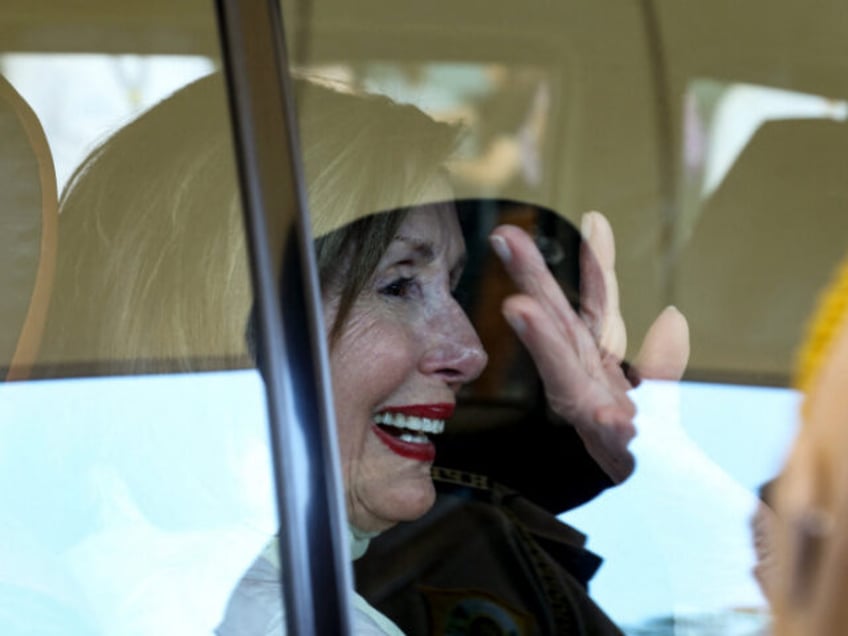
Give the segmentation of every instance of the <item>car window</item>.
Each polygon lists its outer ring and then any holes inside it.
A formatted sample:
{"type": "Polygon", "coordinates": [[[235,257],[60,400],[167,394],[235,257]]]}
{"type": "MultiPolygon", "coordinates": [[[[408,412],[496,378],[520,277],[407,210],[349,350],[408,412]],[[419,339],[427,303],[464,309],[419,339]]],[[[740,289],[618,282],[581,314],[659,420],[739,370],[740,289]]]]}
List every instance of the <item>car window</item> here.
{"type": "MultiPolygon", "coordinates": [[[[266,387],[247,341],[253,296],[226,87],[222,81],[190,103],[191,117],[149,126],[156,105],[221,68],[212,6],[134,23],[111,19],[126,6],[104,11],[91,10],[58,41],[40,31],[62,16],[50,13],[18,23],[0,56],[2,91],[4,226],[3,332],[11,337],[0,365],[5,382],[0,385],[2,525],[3,572],[0,576],[0,624],[6,634],[213,633],[238,604],[240,580],[258,563],[279,563],[276,537],[279,526],[270,446],[266,387]],[[192,198],[172,199],[210,157],[186,146],[215,130],[213,153],[220,182],[223,214],[199,208],[192,198]],[[175,182],[165,183],[159,163],[169,161],[184,169],[175,182]]],[[[278,565],[263,572],[275,586],[263,593],[281,621],[283,603],[278,565]]]]}
{"type": "MultiPolygon", "coordinates": [[[[513,222],[531,231],[564,288],[575,289],[578,242],[572,240],[585,211],[601,210],[615,230],[621,308],[628,330],[627,358],[632,361],[651,322],[666,305],[676,305],[688,318],[692,345],[682,383],[645,382],[631,394],[637,405],[636,472],[624,483],[562,514],[560,519],[589,535],[588,546],[606,559],[589,585],[591,595],[629,633],[760,633],[769,623],[769,604],[753,572],[758,562],[751,525],[769,481],[778,474],[797,427],[798,394],[791,388],[795,353],[802,342],[807,316],[842,255],[839,171],[845,88],[837,72],[842,56],[834,24],[783,5],[767,20],[755,9],[732,21],[719,3],[705,25],[690,6],[652,3],[604,8],[580,1],[566,6],[464,3],[406,10],[376,2],[360,13],[330,2],[316,4],[304,31],[293,34],[304,50],[303,74],[415,105],[436,119],[460,124],[464,133],[450,167],[460,207],[476,207],[464,229],[469,258],[461,297],[490,358],[487,370],[464,390],[449,434],[524,426],[526,431],[546,415],[542,388],[529,358],[500,314],[503,297],[513,288],[484,239],[498,222],[513,222]],[[827,41],[817,53],[801,41],[773,56],[776,45],[798,20],[827,41]]],[[[541,468],[547,459],[539,445],[501,444],[481,437],[436,457],[451,469],[494,470],[482,457],[496,457],[514,470],[489,473],[556,507],[556,498],[532,489],[531,481],[558,479],[563,492],[581,478],[563,468],[553,475],[541,468]]],[[[411,593],[433,622],[461,605],[445,581],[393,571],[396,587],[431,584],[442,592],[411,593]]],[[[428,624],[381,583],[378,557],[356,570],[393,616],[428,624]]],[[[427,532],[448,532],[432,512],[418,530],[405,530],[379,557],[385,559],[411,544],[431,567],[427,532]]],[[[498,606],[527,609],[513,600],[498,606]]],[[[481,567],[483,557],[467,558],[481,567]]]]}
{"type": "MultiPolygon", "coordinates": [[[[407,219],[439,218],[423,225],[435,245],[448,227],[449,288],[475,336],[455,314],[441,336],[460,340],[469,354],[451,385],[456,405],[436,441],[434,505],[425,515],[407,491],[382,484],[404,521],[386,532],[358,535],[351,523],[357,603],[367,601],[407,633],[469,633],[472,626],[499,626],[505,633],[558,633],[575,613],[629,634],[766,634],[771,618],[753,521],[766,505],[798,426],[801,395],[792,387],[808,316],[844,252],[845,10],[835,3],[816,13],[791,3],[519,3],[469,0],[408,5],[377,0],[280,2],[287,56],[242,38],[222,50],[266,62],[235,69],[221,51],[221,31],[212,6],[88,2],[86,7],[27,7],[17,1],[0,23],[0,96],[4,97],[0,292],[0,620],[12,633],[208,633],[225,621],[234,598],[252,598],[242,585],[246,572],[278,583],[281,571],[275,537],[282,526],[292,537],[312,537],[276,507],[286,499],[301,501],[305,516],[327,495],[357,513],[346,417],[410,370],[401,328],[422,342],[438,323],[407,302],[441,287],[417,287],[407,269],[428,250],[383,263],[407,219]],[[586,277],[580,266],[584,212],[601,211],[613,229],[620,310],[628,332],[622,374],[633,383],[635,471],[619,484],[598,463],[576,425],[557,413],[533,359],[503,315],[503,302],[517,288],[488,241],[499,223],[527,231],[571,306],[578,308],[586,277]],[[281,409],[267,389],[313,394],[313,382],[268,381],[271,324],[296,325],[286,341],[326,380],[320,418],[339,425],[339,438],[322,427],[285,445],[272,434],[281,409]],[[635,376],[641,341],[658,314],[670,304],[688,318],[690,357],[680,380],[635,376]],[[283,304],[267,314],[253,289],[258,270],[272,279],[295,260],[305,271],[308,316],[298,337],[302,304],[283,304]],[[263,138],[259,119],[278,110],[250,109],[234,95],[274,96],[265,71],[281,79],[294,108],[286,134],[263,138]],[[366,92],[415,108],[421,136],[391,135],[388,101],[373,111],[357,100],[366,92]],[[300,470],[299,457],[327,469],[320,479],[279,481],[280,467],[300,470]],[[335,233],[355,220],[393,218],[364,239],[335,233]],[[256,183],[270,184],[281,209],[242,204],[256,183]],[[345,319],[379,317],[345,350],[345,319]],[[182,104],[182,123],[159,126],[157,103],[182,104]],[[269,240],[271,257],[263,266],[255,256],[256,241],[269,240]],[[294,233],[282,239],[301,203],[308,215],[294,233]],[[405,158],[417,157],[438,177],[431,180],[405,158]],[[370,263],[370,276],[351,266],[353,254],[370,263]],[[272,161],[295,159],[279,180],[272,161]],[[271,458],[288,445],[288,465],[271,458]]],[[[244,618],[282,630],[282,588],[275,586],[244,618]]],[[[424,433],[394,426],[396,413],[372,408],[365,420],[392,439],[421,444],[424,433]]],[[[337,593],[349,584],[344,566],[317,583],[337,593]]],[[[346,544],[343,523],[322,530],[319,540],[346,544]]],[[[335,560],[321,551],[303,558],[317,567],[335,560]]]]}

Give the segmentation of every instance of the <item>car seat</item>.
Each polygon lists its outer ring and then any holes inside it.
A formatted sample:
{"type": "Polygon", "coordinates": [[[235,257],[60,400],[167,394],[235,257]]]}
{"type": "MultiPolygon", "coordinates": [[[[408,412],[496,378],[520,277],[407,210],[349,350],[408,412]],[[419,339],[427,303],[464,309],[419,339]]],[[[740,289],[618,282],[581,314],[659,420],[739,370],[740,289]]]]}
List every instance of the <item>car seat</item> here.
{"type": "Polygon", "coordinates": [[[51,153],[42,125],[26,101],[4,77],[0,76],[0,196],[0,379],[19,380],[26,378],[37,354],[48,307],[56,261],[58,214],[58,200],[55,170],[51,153]]]}
{"type": "Polygon", "coordinates": [[[689,376],[707,379],[785,384],[808,312],[845,251],[848,232],[848,190],[845,186],[845,158],[848,147],[848,128],[844,123],[827,120],[784,120],[765,123],[756,133],[725,180],[703,206],[699,221],[679,263],[674,302],[689,319],[693,345],[689,376]]]}

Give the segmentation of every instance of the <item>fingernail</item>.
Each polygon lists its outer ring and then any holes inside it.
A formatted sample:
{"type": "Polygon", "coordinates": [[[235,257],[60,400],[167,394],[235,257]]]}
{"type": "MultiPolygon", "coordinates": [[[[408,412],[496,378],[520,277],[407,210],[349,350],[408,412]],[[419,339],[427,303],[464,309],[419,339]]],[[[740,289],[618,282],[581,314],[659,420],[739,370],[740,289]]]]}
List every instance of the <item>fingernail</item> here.
{"type": "Polygon", "coordinates": [[[493,235],[489,237],[492,248],[504,264],[508,264],[511,259],[511,252],[504,238],[498,235],[493,235]]]}
{"type": "Polygon", "coordinates": [[[505,317],[507,321],[515,332],[519,335],[523,334],[526,330],[526,323],[521,315],[517,313],[506,313],[505,317]]]}

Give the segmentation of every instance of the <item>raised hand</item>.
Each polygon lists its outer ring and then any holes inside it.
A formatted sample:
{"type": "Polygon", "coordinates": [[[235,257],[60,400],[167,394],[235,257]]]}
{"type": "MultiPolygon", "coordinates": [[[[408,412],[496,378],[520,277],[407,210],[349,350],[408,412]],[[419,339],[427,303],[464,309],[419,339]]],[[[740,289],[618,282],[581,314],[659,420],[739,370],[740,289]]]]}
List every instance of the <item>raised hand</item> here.
{"type": "MultiPolygon", "coordinates": [[[[617,280],[614,271],[615,249],[612,231],[605,217],[596,211],[585,214],[582,225],[584,240],[580,255],[581,275],[581,298],[579,314],[572,308],[529,235],[518,227],[501,225],[492,232],[490,242],[520,291],[503,301],[503,314],[532,356],[543,382],[550,407],[558,415],[574,425],[588,451],[615,483],[621,482],[633,472],[635,461],[627,447],[636,432],[633,423],[636,409],[626,393],[633,386],[621,366],[627,343],[626,332],[619,308],[617,280]]],[[[685,319],[676,309],[670,307],[663,311],[650,329],[637,359],[635,375],[647,378],[680,379],[688,357],[688,330],[685,319]]]]}

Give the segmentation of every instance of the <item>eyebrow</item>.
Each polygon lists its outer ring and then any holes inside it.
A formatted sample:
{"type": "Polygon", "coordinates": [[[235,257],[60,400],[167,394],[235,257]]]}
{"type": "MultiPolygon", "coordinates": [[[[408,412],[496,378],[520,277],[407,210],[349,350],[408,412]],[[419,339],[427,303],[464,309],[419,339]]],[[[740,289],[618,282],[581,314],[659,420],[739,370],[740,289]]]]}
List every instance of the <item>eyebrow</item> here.
{"type": "Polygon", "coordinates": [[[412,237],[401,235],[395,235],[394,241],[405,243],[415,252],[416,256],[420,258],[426,263],[431,262],[435,257],[435,252],[432,242],[412,237]]]}
{"type": "MultiPolygon", "coordinates": [[[[424,263],[431,263],[435,258],[435,252],[432,242],[403,235],[396,235],[393,240],[407,244],[424,263]]],[[[467,253],[463,252],[459,259],[455,262],[449,271],[451,283],[455,285],[463,272],[468,259],[467,253]]]]}

